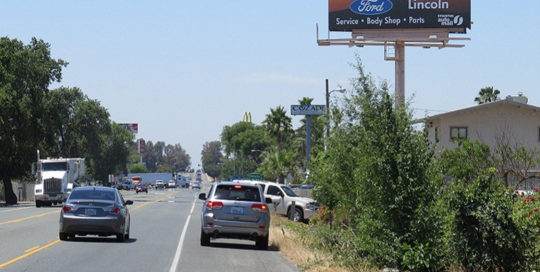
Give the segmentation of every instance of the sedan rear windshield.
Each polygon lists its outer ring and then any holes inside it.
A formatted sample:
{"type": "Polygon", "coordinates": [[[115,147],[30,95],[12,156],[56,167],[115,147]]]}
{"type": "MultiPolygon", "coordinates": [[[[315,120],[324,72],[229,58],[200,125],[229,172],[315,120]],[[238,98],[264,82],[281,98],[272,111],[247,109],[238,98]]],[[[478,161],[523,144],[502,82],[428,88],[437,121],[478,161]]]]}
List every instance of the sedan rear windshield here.
{"type": "Polygon", "coordinates": [[[96,190],[76,190],[71,193],[69,198],[70,200],[79,199],[104,200],[115,200],[115,196],[114,191],[96,190]]]}
{"type": "Polygon", "coordinates": [[[214,197],[217,199],[224,200],[248,201],[255,202],[260,202],[261,200],[260,195],[259,188],[257,187],[238,185],[219,185],[216,189],[214,197]]]}

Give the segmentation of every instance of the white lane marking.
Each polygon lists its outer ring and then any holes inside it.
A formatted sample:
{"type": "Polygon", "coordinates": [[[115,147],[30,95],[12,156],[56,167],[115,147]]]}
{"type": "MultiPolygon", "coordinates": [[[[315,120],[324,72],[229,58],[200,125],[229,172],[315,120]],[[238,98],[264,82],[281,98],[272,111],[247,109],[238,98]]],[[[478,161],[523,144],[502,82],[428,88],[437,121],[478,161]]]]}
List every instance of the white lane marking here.
{"type": "Polygon", "coordinates": [[[180,260],[181,252],[185,238],[186,233],[189,222],[195,206],[196,200],[195,198],[194,200],[190,212],[185,222],[183,230],[181,234],[177,249],[171,266],[169,272],[175,272],[177,268],[179,260],[180,260]]]}
{"type": "Polygon", "coordinates": [[[23,208],[18,208],[6,210],[0,210],[0,213],[7,212],[15,211],[20,210],[32,208],[33,207],[21,207],[23,208]]]}

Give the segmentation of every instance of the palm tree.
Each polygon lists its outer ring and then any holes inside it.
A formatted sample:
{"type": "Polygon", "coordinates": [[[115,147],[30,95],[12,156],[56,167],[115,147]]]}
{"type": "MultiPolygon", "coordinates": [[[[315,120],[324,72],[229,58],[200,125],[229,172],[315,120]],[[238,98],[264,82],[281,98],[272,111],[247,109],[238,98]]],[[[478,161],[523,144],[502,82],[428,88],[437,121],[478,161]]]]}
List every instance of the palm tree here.
{"type": "Polygon", "coordinates": [[[473,100],[479,104],[487,103],[492,102],[499,100],[498,96],[500,93],[500,91],[491,87],[485,87],[480,90],[477,97],[473,100]]]}
{"type": "Polygon", "coordinates": [[[286,111],[283,106],[279,106],[275,109],[270,109],[271,113],[266,115],[266,119],[263,122],[266,127],[266,130],[269,135],[276,137],[277,141],[277,145],[278,151],[280,151],[283,137],[284,134],[292,132],[291,117],[286,115],[286,111]]]}
{"type": "Polygon", "coordinates": [[[294,151],[281,151],[271,150],[269,151],[265,151],[263,155],[265,158],[264,162],[260,168],[256,171],[259,171],[264,175],[262,176],[272,180],[278,178],[278,183],[283,184],[287,175],[292,173],[294,168],[294,151]]]}

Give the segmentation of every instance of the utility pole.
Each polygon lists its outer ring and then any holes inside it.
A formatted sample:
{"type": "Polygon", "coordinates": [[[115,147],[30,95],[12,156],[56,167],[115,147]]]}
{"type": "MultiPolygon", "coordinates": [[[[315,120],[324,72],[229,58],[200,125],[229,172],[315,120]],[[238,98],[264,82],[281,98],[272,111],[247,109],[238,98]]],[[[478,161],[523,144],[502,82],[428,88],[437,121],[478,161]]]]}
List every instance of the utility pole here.
{"type": "Polygon", "coordinates": [[[329,101],[330,97],[329,88],[329,83],[328,79],[325,80],[326,88],[326,119],[327,123],[326,126],[327,128],[326,135],[328,139],[330,135],[330,118],[329,101]]]}

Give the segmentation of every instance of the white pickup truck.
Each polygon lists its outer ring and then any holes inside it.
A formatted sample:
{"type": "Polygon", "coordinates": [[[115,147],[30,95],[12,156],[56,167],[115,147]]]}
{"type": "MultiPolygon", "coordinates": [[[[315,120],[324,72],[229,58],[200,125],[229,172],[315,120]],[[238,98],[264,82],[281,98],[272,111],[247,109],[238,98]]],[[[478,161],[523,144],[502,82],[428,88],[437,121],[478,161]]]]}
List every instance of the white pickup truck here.
{"type": "Polygon", "coordinates": [[[320,205],[313,199],[299,196],[288,186],[274,182],[267,181],[247,180],[233,180],[236,182],[246,182],[259,184],[263,188],[264,196],[272,199],[273,205],[272,210],[279,214],[284,215],[290,218],[294,221],[302,221],[309,220],[317,211],[320,205]],[[294,201],[294,208],[292,205],[294,201]]]}

